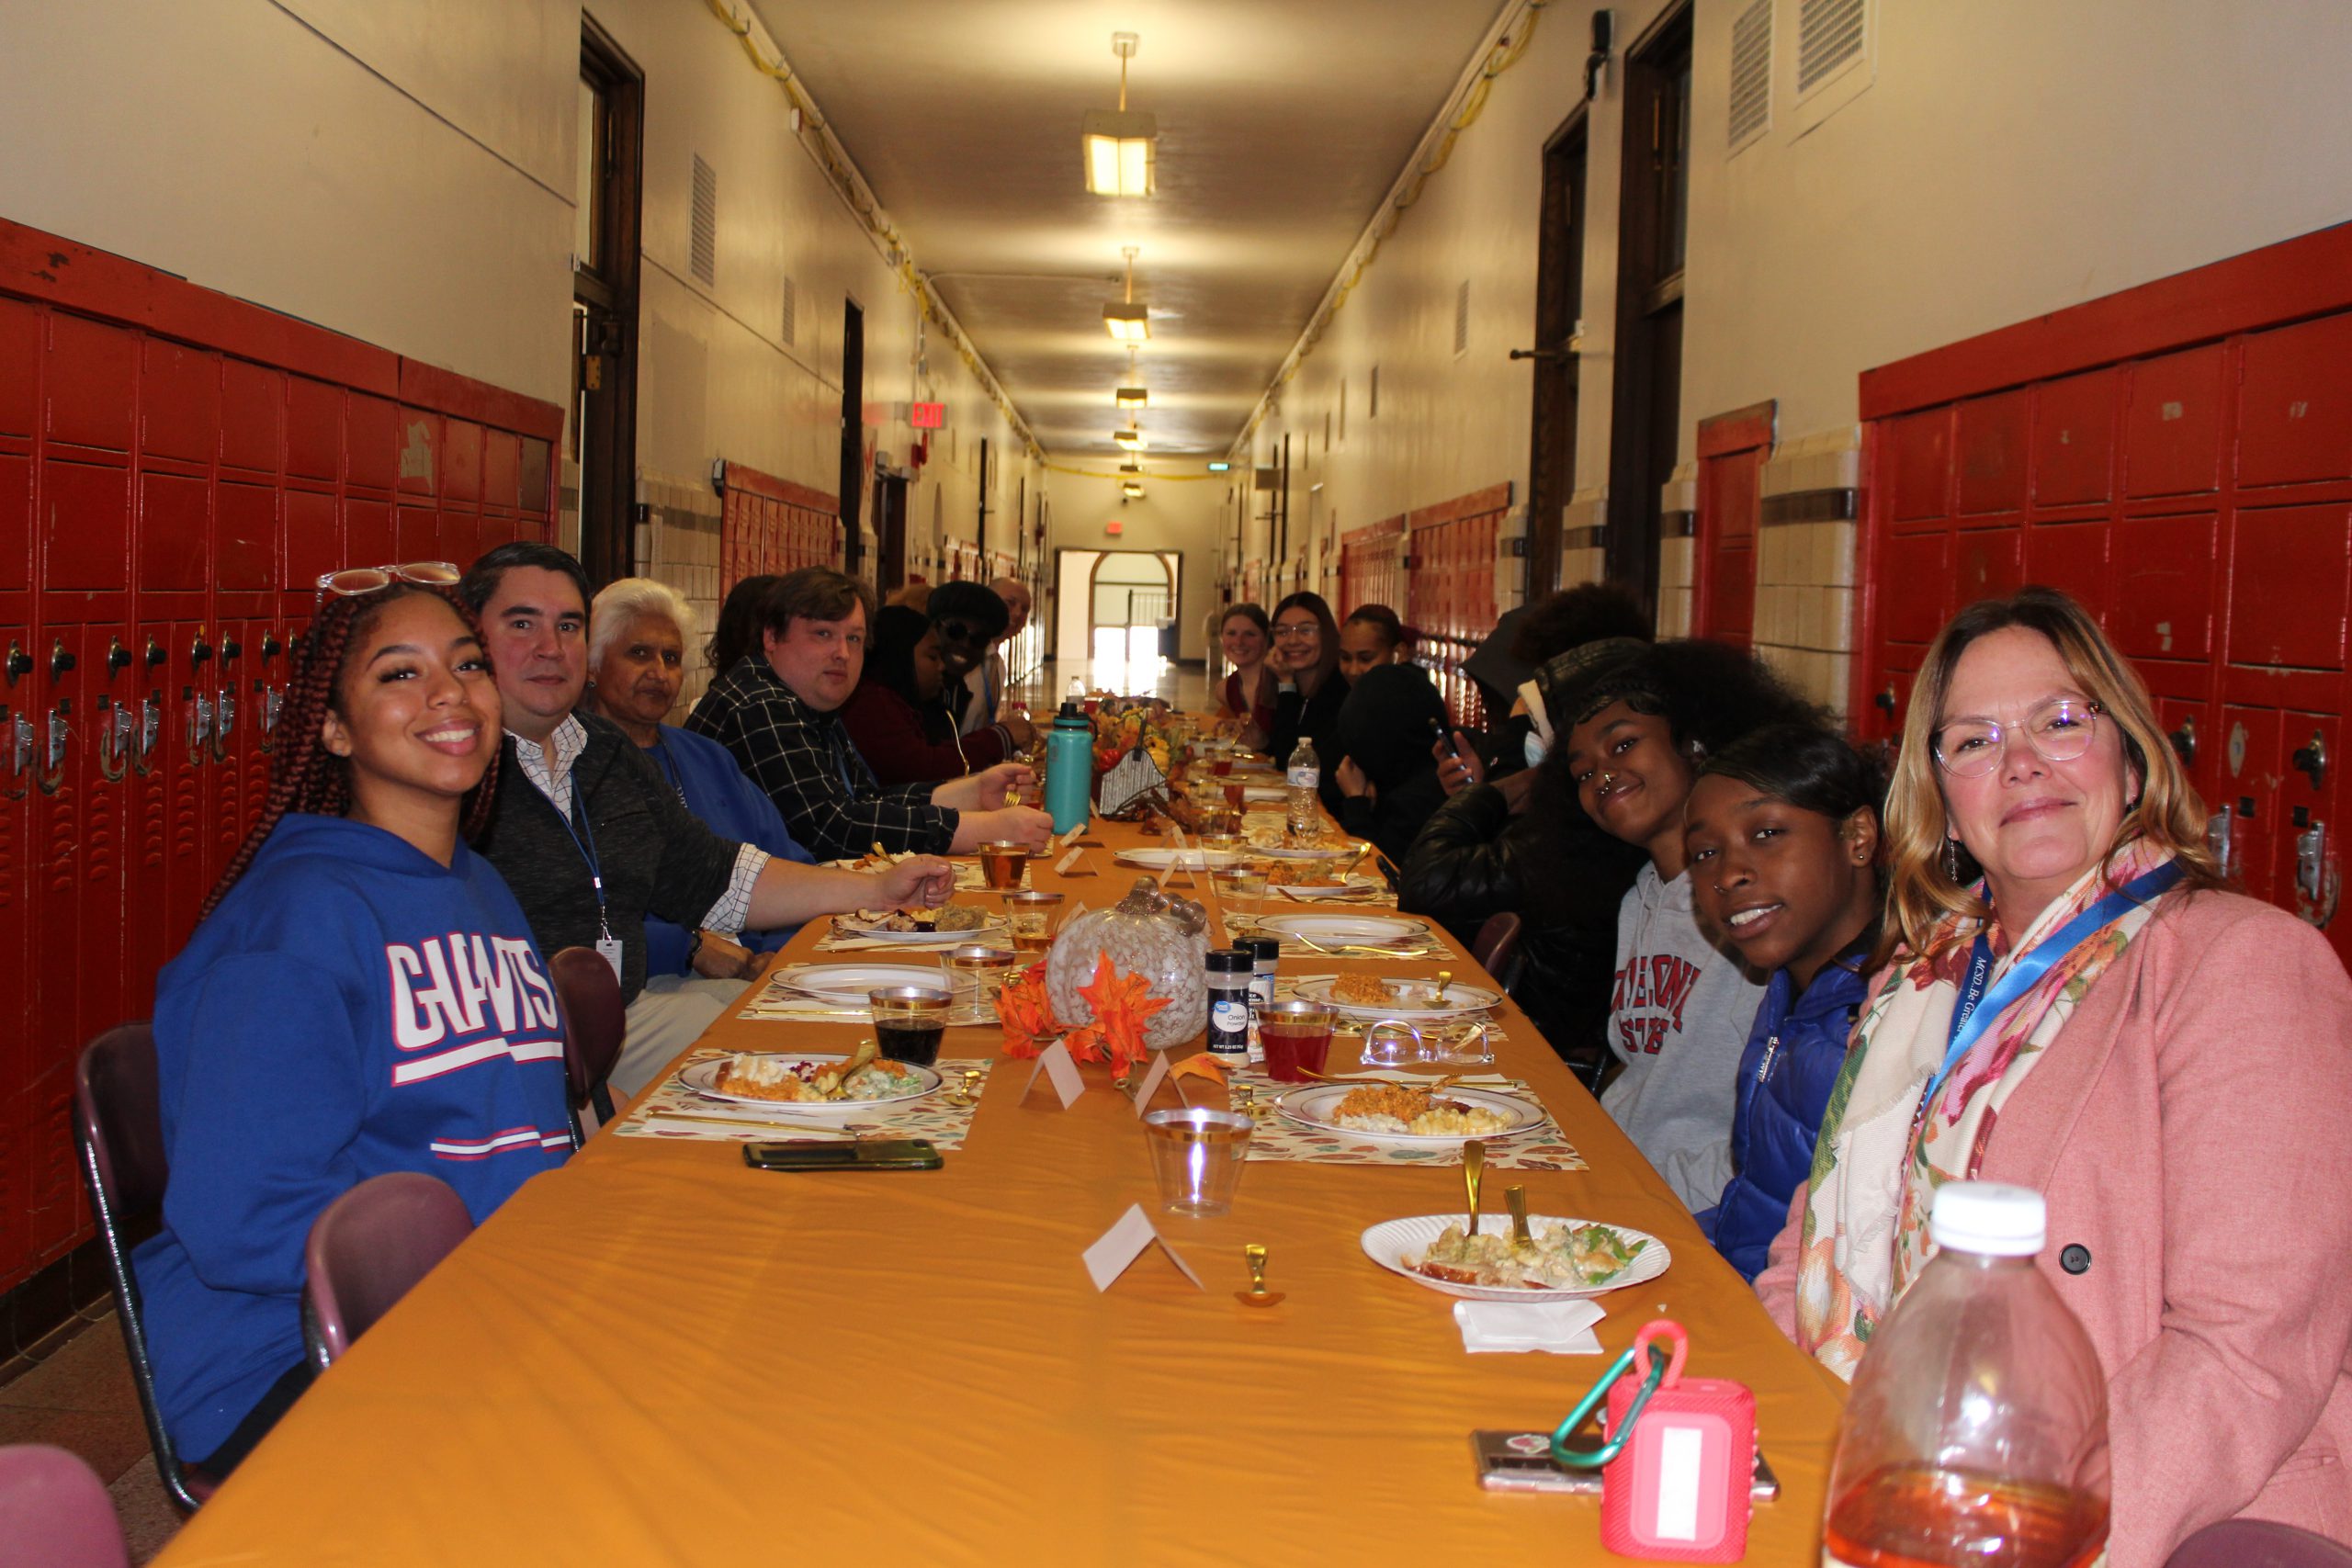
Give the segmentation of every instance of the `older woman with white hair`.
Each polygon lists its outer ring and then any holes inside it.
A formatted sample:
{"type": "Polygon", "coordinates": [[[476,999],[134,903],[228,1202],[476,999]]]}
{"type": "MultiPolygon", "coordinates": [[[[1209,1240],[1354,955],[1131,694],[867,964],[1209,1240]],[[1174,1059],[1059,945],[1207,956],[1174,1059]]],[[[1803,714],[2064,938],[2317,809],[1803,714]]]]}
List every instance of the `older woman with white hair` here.
{"type": "MultiPolygon", "coordinates": [[[[589,698],[596,712],[624,729],[678,792],[686,807],[719,835],[806,864],[814,858],[794,840],[772,800],[741,773],[730,753],[718,742],[662,722],[676,705],[696,626],[694,610],[673,588],[650,578],[616,580],[598,593],[592,604],[588,641],[589,698]]],[[[717,978],[747,977],[759,972],[764,954],[783,945],[796,928],[741,932],[741,943],[714,933],[690,932],[650,916],[646,922],[649,975],[695,974],[717,978]]]]}

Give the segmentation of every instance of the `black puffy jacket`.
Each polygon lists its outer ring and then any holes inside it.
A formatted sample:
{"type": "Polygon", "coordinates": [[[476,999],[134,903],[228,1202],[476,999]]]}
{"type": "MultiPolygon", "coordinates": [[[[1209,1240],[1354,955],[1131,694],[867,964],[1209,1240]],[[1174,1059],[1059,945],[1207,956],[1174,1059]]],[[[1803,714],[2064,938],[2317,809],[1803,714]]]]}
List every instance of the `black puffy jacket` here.
{"type": "Polygon", "coordinates": [[[1573,1063],[1605,1053],[1604,1029],[1611,1010],[1619,905],[1647,858],[1646,851],[1613,838],[1580,816],[1538,853],[1535,818],[1511,815],[1505,795],[1490,784],[1466,787],[1445,802],[1423,828],[1404,864],[1400,909],[1432,916],[1467,944],[1490,915],[1510,910],[1521,915],[1521,971],[1511,993],[1557,1054],[1573,1063]],[[1529,891],[1539,877],[1547,886],[1540,919],[1529,891]]]}

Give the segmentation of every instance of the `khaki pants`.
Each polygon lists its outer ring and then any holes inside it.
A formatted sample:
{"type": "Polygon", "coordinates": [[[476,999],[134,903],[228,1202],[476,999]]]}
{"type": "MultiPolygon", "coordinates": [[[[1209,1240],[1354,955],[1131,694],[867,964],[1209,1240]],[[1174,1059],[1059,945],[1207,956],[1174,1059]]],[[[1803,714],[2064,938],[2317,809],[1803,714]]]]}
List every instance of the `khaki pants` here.
{"type": "Polygon", "coordinates": [[[634,1096],[666,1065],[688,1046],[744,991],[744,981],[668,975],[649,977],[645,989],[627,1009],[627,1032],[623,1048],[610,1077],[616,1096],[634,1096]]]}

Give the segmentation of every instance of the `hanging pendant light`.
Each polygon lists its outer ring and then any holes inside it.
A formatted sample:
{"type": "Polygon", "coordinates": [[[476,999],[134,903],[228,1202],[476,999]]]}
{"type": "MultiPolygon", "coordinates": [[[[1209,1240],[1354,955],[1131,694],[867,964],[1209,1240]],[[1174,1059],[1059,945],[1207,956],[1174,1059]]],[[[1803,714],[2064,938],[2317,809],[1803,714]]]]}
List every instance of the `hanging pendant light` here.
{"type": "Polygon", "coordinates": [[[1102,308],[1106,329],[1114,340],[1132,344],[1149,340],[1148,310],[1133,299],[1133,268],[1138,247],[1127,246],[1122,248],[1126,263],[1125,297],[1124,302],[1108,303],[1102,308]]]}
{"type": "Polygon", "coordinates": [[[1087,188],[1091,194],[1115,197],[1141,197],[1152,194],[1155,184],[1156,117],[1147,112],[1130,112],[1126,107],[1126,62],[1136,54],[1139,39],[1135,33],[1120,32],[1113,34],[1113,50],[1121,61],[1119,107],[1116,111],[1092,110],[1084,115],[1081,130],[1081,152],[1087,188]]]}

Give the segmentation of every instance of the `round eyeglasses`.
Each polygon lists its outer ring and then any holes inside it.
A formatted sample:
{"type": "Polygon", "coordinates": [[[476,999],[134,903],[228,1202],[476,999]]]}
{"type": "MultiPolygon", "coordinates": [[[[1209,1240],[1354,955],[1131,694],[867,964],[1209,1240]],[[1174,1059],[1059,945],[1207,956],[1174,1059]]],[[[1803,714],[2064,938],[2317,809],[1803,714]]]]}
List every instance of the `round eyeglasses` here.
{"type": "Polygon", "coordinates": [[[399,581],[445,588],[456,586],[463,577],[460,568],[447,560],[416,562],[368,568],[348,568],[322,574],[316,580],[319,601],[322,601],[328,593],[352,598],[380,591],[399,581]]]}
{"type": "Polygon", "coordinates": [[[2075,697],[2056,698],[2038,705],[2015,725],[2006,727],[1990,719],[1970,718],[1949,724],[1937,733],[1933,749],[1939,765],[1951,777],[1978,778],[1991,772],[2005,754],[2007,739],[2019,735],[2040,757],[2053,762],[2070,761],[2086,754],[2096,736],[2098,716],[2103,710],[2097,702],[2075,697]]]}
{"type": "Polygon", "coordinates": [[[1276,623],[1272,628],[1272,636],[1277,639],[1288,640],[1305,637],[1319,632],[1319,626],[1315,621],[1295,623],[1276,623]]]}

